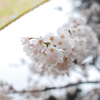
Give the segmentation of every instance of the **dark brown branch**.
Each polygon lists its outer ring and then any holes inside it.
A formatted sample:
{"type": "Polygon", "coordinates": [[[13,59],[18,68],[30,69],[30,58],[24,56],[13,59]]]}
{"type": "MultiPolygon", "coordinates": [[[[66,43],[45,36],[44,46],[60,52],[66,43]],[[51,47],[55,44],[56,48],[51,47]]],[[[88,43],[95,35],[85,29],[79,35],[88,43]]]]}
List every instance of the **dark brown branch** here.
{"type": "Polygon", "coordinates": [[[100,81],[88,81],[84,82],[72,83],[64,86],[56,87],[48,87],[44,89],[39,90],[27,91],[23,90],[25,91],[13,91],[9,93],[36,93],[43,92],[51,90],[60,89],[67,88],[73,86],[75,86],[83,84],[95,84],[100,83],[100,81]]]}

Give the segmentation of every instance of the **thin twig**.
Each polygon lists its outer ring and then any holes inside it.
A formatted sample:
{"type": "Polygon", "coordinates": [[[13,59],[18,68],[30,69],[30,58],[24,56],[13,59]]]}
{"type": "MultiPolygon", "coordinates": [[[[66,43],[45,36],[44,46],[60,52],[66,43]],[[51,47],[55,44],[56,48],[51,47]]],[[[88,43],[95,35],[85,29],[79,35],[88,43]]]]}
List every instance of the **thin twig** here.
{"type": "Polygon", "coordinates": [[[13,91],[9,93],[36,93],[43,92],[51,90],[60,89],[67,88],[73,86],[75,86],[83,84],[90,84],[88,83],[93,84],[95,84],[100,83],[100,81],[88,81],[84,82],[72,83],[64,86],[56,87],[48,87],[44,89],[39,90],[27,91],[23,90],[25,91],[13,91]]]}

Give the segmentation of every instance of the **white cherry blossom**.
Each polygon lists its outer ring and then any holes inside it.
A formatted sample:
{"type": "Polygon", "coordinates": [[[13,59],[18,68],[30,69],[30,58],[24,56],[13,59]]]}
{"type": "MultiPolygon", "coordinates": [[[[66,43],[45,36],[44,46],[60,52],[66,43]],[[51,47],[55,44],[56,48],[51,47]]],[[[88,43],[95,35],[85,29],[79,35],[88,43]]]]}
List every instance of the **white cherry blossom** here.
{"type": "Polygon", "coordinates": [[[97,47],[96,46],[98,42],[97,38],[95,34],[91,28],[89,26],[85,25],[86,21],[85,18],[74,18],[74,17],[70,19],[70,24],[67,28],[67,26],[63,26],[57,29],[57,35],[55,35],[52,33],[50,33],[41,38],[30,38],[32,39],[26,38],[29,40],[27,40],[28,42],[23,41],[24,46],[23,50],[25,51],[27,56],[35,63],[36,63],[37,68],[39,71],[46,72],[47,70],[48,74],[50,72],[57,75],[59,74],[63,75],[64,73],[68,74],[68,71],[72,68],[74,67],[74,62],[76,59],[77,63],[78,64],[82,64],[82,61],[88,57],[90,55],[91,55],[93,47],[97,47]]]}
{"type": "Polygon", "coordinates": [[[22,45],[29,44],[30,44],[30,41],[28,37],[22,37],[21,39],[22,45]]]}

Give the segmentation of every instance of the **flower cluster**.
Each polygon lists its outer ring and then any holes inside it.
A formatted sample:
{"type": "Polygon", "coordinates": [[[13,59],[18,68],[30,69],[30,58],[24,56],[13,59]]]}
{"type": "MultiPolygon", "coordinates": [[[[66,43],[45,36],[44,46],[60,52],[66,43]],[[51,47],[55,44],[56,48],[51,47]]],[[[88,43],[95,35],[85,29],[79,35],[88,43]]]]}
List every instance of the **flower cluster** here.
{"type": "Polygon", "coordinates": [[[80,18],[76,17],[70,17],[69,19],[70,27],[74,27],[82,25],[85,25],[87,22],[85,17],[80,17],[82,18],[78,17],[80,18]]]}
{"type": "Polygon", "coordinates": [[[96,47],[98,42],[97,38],[96,33],[94,33],[90,27],[85,25],[85,27],[83,24],[82,26],[78,26],[75,28],[73,28],[69,31],[71,31],[71,34],[73,38],[77,36],[79,37],[80,41],[81,49],[79,58],[77,59],[78,63],[81,63],[84,59],[90,55],[91,55],[93,47],[96,47]]]}
{"type": "Polygon", "coordinates": [[[50,69],[48,70],[53,69],[55,69],[57,71],[63,71],[67,72],[69,68],[71,68],[73,64],[73,62],[77,56],[79,52],[78,51],[80,47],[78,44],[79,44],[79,40],[78,37],[76,37],[72,39],[72,37],[71,37],[69,32],[67,31],[61,30],[61,32],[58,32],[57,36],[53,36],[55,35],[52,33],[50,33],[44,36],[44,38],[31,39],[29,38],[22,38],[22,44],[24,44],[24,48],[23,49],[26,53],[27,57],[28,55],[30,59],[36,63],[37,63],[41,71],[43,69],[45,70],[50,69]],[[77,44],[75,43],[76,41],[77,43],[77,44]]]}
{"type": "Polygon", "coordinates": [[[88,23],[92,28],[98,35],[99,38],[100,36],[100,4],[95,2],[94,3],[93,2],[89,8],[85,8],[81,10],[82,16],[86,16],[85,17],[88,21],[88,23]]]}
{"type": "Polygon", "coordinates": [[[91,15],[92,13],[92,20],[97,22],[99,20],[99,16],[98,15],[100,12],[100,5],[99,4],[95,2],[96,3],[94,3],[89,7],[91,8],[86,9],[82,9],[82,11],[83,15],[87,17],[88,19],[91,15]]]}
{"type": "MultiPolygon", "coordinates": [[[[70,22],[70,27],[61,27],[57,29],[57,36],[56,36],[52,33],[50,33],[46,35],[43,37],[35,38],[31,38],[25,37],[21,39],[22,43],[24,46],[23,50],[25,51],[27,56],[35,63],[36,63],[36,66],[38,66],[39,70],[43,71],[47,71],[52,73],[61,74],[66,73],[68,74],[69,69],[73,68],[74,64],[75,63],[73,63],[76,59],[78,64],[81,64],[84,59],[89,56],[92,52],[93,47],[95,47],[98,41],[97,42],[97,38],[95,34],[89,26],[83,25],[86,23],[85,19],[81,18],[76,20],[75,18],[71,18],[72,22],[70,22]],[[73,24],[73,21],[76,21],[74,22],[79,24],[73,24]]],[[[33,69],[36,68],[35,66],[33,69]]]]}

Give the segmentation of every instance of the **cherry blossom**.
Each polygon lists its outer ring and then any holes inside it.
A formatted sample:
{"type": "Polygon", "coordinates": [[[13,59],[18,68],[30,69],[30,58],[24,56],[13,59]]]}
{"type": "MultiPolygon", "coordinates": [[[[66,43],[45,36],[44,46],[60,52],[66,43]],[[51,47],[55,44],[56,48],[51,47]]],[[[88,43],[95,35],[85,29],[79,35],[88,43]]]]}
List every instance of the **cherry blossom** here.
{"type": "MultiPolygon", "coordinates": [[[[69,26],[63,26],[58,28],[57,31],[57,35],[54,35],[54,33],[50,33],[44,36],[45,37],[35,38],[26,38],[29,40],[27,40],[28,42],[23,41],[23,37],[21,41],[24,46],[23,50],[25,51],[27,56],[39,67],[36,68],[40,71],[45,72],[47,71],[53,73],[53,72],[57,74],[61,74],[68,73],[70,69],[74,68],[74,62],[76,59],[78,64],[82,64],[82,61],[88,57],[88,56],[92,54],[92,49],[96,46],[98,42],[96,34],[93,31],[89,26],[85,25],[86,23],[86,19],[84,18],[77,18],[72,17],[71,19],[70,17],[70,22],[69,26]]],[[[33,70],[35,68],[34,66],[33,70]]]]}

